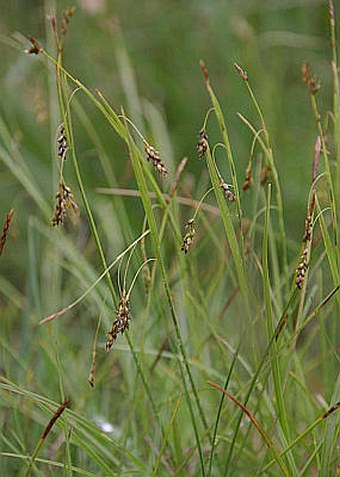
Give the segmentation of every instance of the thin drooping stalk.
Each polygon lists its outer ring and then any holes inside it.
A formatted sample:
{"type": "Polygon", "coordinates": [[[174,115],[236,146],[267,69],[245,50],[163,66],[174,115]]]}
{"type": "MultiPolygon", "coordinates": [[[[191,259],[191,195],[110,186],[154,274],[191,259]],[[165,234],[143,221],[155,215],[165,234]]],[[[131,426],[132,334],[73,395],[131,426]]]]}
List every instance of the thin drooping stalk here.
{"type": "Polygon", "coordinates": [[[206,155],[207,165],[212,185],[214,189],[216,199],[221,212],[221,215],[225,231],[229,244],[235,267],[237,276],[241,291],[245,300],[246,308],[247,309],[249,302],[249,291],[245,272],[243,251],[240,242],[237,238],[231,216],[227,206],[226,201],[221,186],[218,174],[209,147],[207,147],[206,155]]]}
{"type": "Polygon", "coordinates": [[[227,396],[231,401],[235,403],[250,420],[259,433],[261,437],[273,455],[276,462],[285,476],[289,477],[293,474],[290,474],[272,440],[267,432],[263,428],[255,417],[247,408],[244,404],[243,404],[225,389],[218,385],[214,383],[209,381],[208,384],[209,384],[217,389],[227,396]]]}
{"type": "MultiPolygon", "coordinates": [[[[85,92],[107,118],[106,110],[81,83],[71,77],[62,66],[60,55],[57,62],[44,51],[45,56],[56,65],[57,71],[57,86],[61,112],[66,131],[67,131],[68,147],[70,151],[78,185],[80,190],[84,205],[88,218],[90,226],[102,264],[103,269],[107,271],[105,275],[114,305],[117,309],[118,303],[118,298],[112,282],[111,276],[107,264],[104,252],[89,202],[87,198],[85,187],[84,187],[74,145],[70,104],[67,97],[67,88],[66,77],[72,80],[81,90],[85,92]]],[[[154,414],[163,435],[164,431],[154,399],[147,380],[145,376],[132,342],[127,332],[127,340],[138,372],[141,377],[144,386],[154,414]]],[[[124,130],[120,124],[120,131],[124,130]]]]}
{"type": "MultiPolygon", "coordinates": [[[[237,211],[240,228],[241,228],[242,209],[241,208],[239,188],[237,178],[236,170],[227,128],[226,125],[221,107],[212,87],[209,78],[207,69],[203,60],[200,60],[200,66],[202,70],[204,78],[206,88],[211,100],[213,107],[213,112],[215,113],[217,120],[222,136],[224,145],[225,145],[227,156],[229,166],[235,195],[236,199],[237,211]]],[[[243,238],[242,238],[240,248],[243,253],[243,238]]],[[[242,231],[240,231],[241,235],[242,236],[242,231]]]]}
{"type": "Polygon", "coordinates": [[[159,239],[158,230],[147,187],[143,172],[138,156],[135,151],[137,149],[127,129],[128,139],[128,147],[138,186],[141,192],[141,196],[148,222],[155,249],[156,258],[160,268],[167,298],[174,327],[179,351],[179,366],[185,392],[186,399],[191,417],[192,422],[199,454],[202,475],[205,475],[203,454],[194,413],[186,381],[186,374],[188,376],[200,417],[206,431],[208,426],[198,395],[187,358],[183,341],[177,318],[169,284],[166,270],[161,251],[159,239]]]}
{"type": "MultiPolygon", "coordinates": [[[[279,228],[282,253],[282,262],[284,275],[286,274],[288,269],[287,260],[286,237],[284,218],[283,203],[279,178],[273,154],[269,133],[265,121],[264,116],[254,93],[248,79],[246,72],[242,72],[246,75],[242,77],[243,79],[261,122],[261,128],[264,133],[264,139],[265,147],[264,149],[266,160],[272,172],[275,186],[275,190],[278,213],[279,228]]],[[[239,69],[238,65],[234,65],[239,69]]]]}
{"type": "Polygon", "coordinates": [[[321,119],[316,99],[315,94],[310,94],[310,98],[313,112],[316,123],[319,136],[321,140],[322,149],[321,149],[323,156],[329,189],[330,205],[331,203],[332,220],[334,236],[334,245],[335,251],[337,250],[339,245],[338,234],[338,221],[337,217],[336,208],[335,195],[331,170],[327,151],[327,147],[324,133],[323,128],[321,123],[321,119]]]}

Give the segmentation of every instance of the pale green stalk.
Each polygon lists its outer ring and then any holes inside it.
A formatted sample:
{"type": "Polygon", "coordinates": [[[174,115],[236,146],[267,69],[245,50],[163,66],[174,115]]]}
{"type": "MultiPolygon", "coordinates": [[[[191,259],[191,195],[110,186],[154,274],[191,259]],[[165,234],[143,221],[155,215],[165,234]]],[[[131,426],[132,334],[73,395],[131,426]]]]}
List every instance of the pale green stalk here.
{"type": "MultiPolygon", "coordinates": [[[[272,308],[269,271],[270,269],[268,257],[269,226],[270,220],[271,187],[271,184],[268,185],[267,204],[267,208],[265,218],[263,249],[263,255],[262,259],[263,267],[263,274],[264,290],[267,325],[267,331],[268,341],[271,342],[273,336],[275,336],[275,332],[272,313],[272,308]]],[[[273,381],[278,413],[278,417],[286,440],[290,441],[290,432],[286,412],[283,392],[283,388],[278,357],[276,340],[274,340],[270,350],[272,370],[273,381]]],[[[299,475],[292,455],[288,454],[288,459],[290,466],[291,475],[299,475]]]]}

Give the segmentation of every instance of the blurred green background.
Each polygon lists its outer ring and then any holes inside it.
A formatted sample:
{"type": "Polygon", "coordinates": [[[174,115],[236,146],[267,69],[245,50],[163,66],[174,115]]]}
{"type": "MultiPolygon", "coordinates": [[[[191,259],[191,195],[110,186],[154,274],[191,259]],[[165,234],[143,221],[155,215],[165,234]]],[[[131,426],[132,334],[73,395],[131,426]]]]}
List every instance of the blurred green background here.
{"type": "MultiPolygon", "coordinates": [[[[117,111],[122,103],[136,123],[141,126],[141,116],[148,119],[141,128],[147,134],[162,126],[157,143],[163,154],[171,156],[172,174],[183,156],[188,156],[187,177],[189,192],[199,199],[202,182],[206,188],[206,172],[198,161],[196,152],[197,136],[209,104],[198,62],[203,57],[209,70],[211,81],[223,106],[230,133],[238,173],[243,177],[253,137],[236,115],[239,110],[258,126],[256,116],[243,83],[233,68],[234,60],[246,69],[264,113],[272,140],[284,197],[287,233],[294,241],[301,239],[316,131],[307,93],[301,79],[301,65],[306,59],[311,63],[313,71],[321,81],[320,108],[325,116],[331,104],[331,89],[329,33],[326,1],[310,0],[253,0],[223,1],[85,0],[71,3],[62,1],[17,1],[2,2],[0,28],[2,40],[0,47],[1,100],[0,112],[12,135],[14,147],[20,147],[45,197],[49,200],[53,198],[57,186],[52,171],[55,166],[55,135],[59,121],[57,109],[50,100],[56,90],[52,71],[46,75],[46,65],[40,58],[25,55],[22,50],[13,47],[17,33],[35,37],[53,54],[54,48],[47,16],[56,9],[59,16],[66,7],[75,6],[76,10],[66,40],[64,59],[67,68],[92,89],[99,88],[117,111]],[[164,127],[170,142],[164,143],[164,127]]],[[[90,107],[88,111],[112,161],[120,187],[134,187],[124,147],[90,107]]],[[[39,212],[19,184],[1,162],[1,218],[12,207],[16,208],[18,223],[26,219],[28,211],[39,212]]],[[[95,187],[110,186],[105,179],[87,134],[79,126],[76,139],[87,188],[94,193],[95,187]]],[[[215,125],[212,120],[209,132],[213,144],[215,125]]],[[[221,167],[228,181],[228,170],[221,167]]]]}

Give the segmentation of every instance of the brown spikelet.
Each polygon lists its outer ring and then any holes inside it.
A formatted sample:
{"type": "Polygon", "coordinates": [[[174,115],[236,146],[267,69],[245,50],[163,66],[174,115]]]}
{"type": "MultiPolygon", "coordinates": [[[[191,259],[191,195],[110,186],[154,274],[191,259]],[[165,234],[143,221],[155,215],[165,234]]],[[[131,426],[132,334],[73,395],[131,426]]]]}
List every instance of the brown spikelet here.
{"type": "MultiPolygon", "coordinates": [[[[331,29],[331,33],[333,33],[335,28],[335,21],[334,8],[333,1],[331,0],[329,0],[328,3],[329,20],[331,29]]],[[[331,34],[330,40],[330,44],[331,48],[334,48],[335,46],[335,41],[334,34],[331,34]]]]}
{"type": "Polygon", "coordinates": [[[201,158],[205,156],[208,146],[208,136],[205,128],[203,126],[199,132],[199,140],[197,144],[198,157],[201,158]]]}
{"type": "Polygon", "coordinates": [[[261,187],[264,187],[268,179],[269,174],[271,170],[270,166],[266,165],[265,165],[262,170],[261,180],[260,183],[261,187]]]}
{"type": "Polygon", "coordinates": [[[316,197],[315,180],[316,180],[319,162],[319,158],[321,150],[321,140],[318,135],[315,145],[314,150],[314,156],[312,174],[312,195],[308,207],[307,212],[307,216],[305,220],[305,225],[303,239],[303,252],[300,258],[298,266],[296,270],[296,284],[299,289],[303,289],[302,288],[308,268],[308,264],[311,250],[312,241],[313,225],[314,212],[316,197]]]}
{"type": "Polygon", "coordinates": [[[246,191],[251,188],[253,181],[251,167],[250,163],[246,169],[246,173],[244,182],[242,188],[243,191],[246,191]]]}
{"type": "Polygon", "coordinates": [[[236,197],[234,193],[230,190],[230,186],[221,178],[221,184],[220,184],[224,192],[226,198],[231,202],[235,202],[236,201],[236,197]]]}
{"type": "Polygon", "coordinates": [[[150,159],[153,163],[154,168],[164,177],[167,177],[168,173],[167,169],[166,168],[159,155],[159,153],[154,147],[149,145],[150,144],[146,144],[145,147],[145,152],[147,156],[147,160],[150,161],[150,159]]]}
{"type": "Polygon", "coordinates": [[[312,77],[310,65],[306,62],[305,62],[302,67],[302,78],[303,82],[307,85],[308,90],[311,95],[316,95],[320,88],[320,83],[316,77],[312,77]]]}
{"type": "Polygon", "coordinates": [[[42,49],[38,42],[34,37],[30,37],[29,39],[32,45],[30,49],[26,49],[25,52],[27,54],[39,54],[39,53],[42,49]]]}
{"type": "Polygon", "coordinates": [[[59,185],[59,190],[56,196],[57,201],[54,214],[52,218],[52,226],[58,226],[63,224],[65,219],[67,209],[71,207],[76,215],[79,211],[78,206],[75,201],[72,193],[70,187],[66,186],[62,180],[59,185]]]}
{"type": "Polygon", "coordinates": [[[199,65],[202,71],[205,82],[207,85],[209,82],[209,77],[207,69],[204,61],[202,59],[199,61],[199,65]]]}
{"type": "Polygon", "coordinates": [[[330,408],[328,409],[326,413],[323,414],[322,418],[324,419],[326,418],[338,409],[340,408],[340,401],[338,402],[330,408]]]}
{"type": "Polygon", "coordinates": [[[90,369],[88,378],[88,382],[93,389],[95,386],[95,380],[96,364],[97,363],[93,362],[90,369]]]}
{"type": "Polygon", "coordinates": [[[194,219],[190,219],[187,223],[185,227],[187,230],[183,238],[182,246],[181,247],[181,251],[182,251],[186,254],[188,253],[195,239],[196,235],[196,231],[194,219]]]}
{"type": "Polygon", "coordinates": [[[116,314],[116,318],[113,322],[111,329],[108,333],[108,339],[105,346],[107,353],[111,349],[113,345],[116,340],[119,333],[124,334],[125,330],[129,329],[129,325],[131,317],[130,318],[129,298],[126,294],[125,290],[123,290],[122,296],[117,309],[115,313],[116,314]]]}
{"type": "Polygon", "coordinates": [[[50,432],[52,428],[55,423],[60,417],[66,408],[70,406],[71,402],[71,400],[67,399],[65,399],[63,403],[58,407],[53,416],[47,425],[43,432],[41,439],[44,440],[50,432]]]}
{"type": "Polygon", "coordinates": [[[306,247],[303,251],[303,252],[300,258],[299,264],[296,270],[297,275],[296,276],[296,280],[295,282],[297,287],[301,290],[305,279],[308,268],[308,263],[309,247],[306,247]]]}
{"type": "Polygon", "coordinates": [[[7,215],[6,218],[3,228],[2,233],[0,239],[0,256],[2,255],[7,238],[10,226],[14,213],[14,209],[11,209],[7,215]]]}
{"type": "Polygon", "coordinates": [[[236,70],[239,74],[240,76],[245,82],[248,81],[248,76],[247,72],[240,67],[237,63],[234,63],[234,66],[236,70]]]}
{"type": "Polygon", "coordinates": [[[75,7],[71,7],[73,8],[68,8],[63,12],[63,16],[61,28],[61,35],[64,36],[67,34],[68,29],[71,17],[72,17],[75,11],[75,7]]]}
{"type": "Polygon", "coordinates": [[[57,35],[57,20],[55,12],[51,12],[48,16],[48,18],[50,22],[52,30],[55,35],[57,35]]]}
{"type": "Polygon", "coordinates": [[[59,135],[57,139],[58,151],[58,155],[60,158],[61,159],[66,159],[66,156],[68,147],[68,143],[66,135],[66,133],[64,125],[62,125],[60,129],[60,131],[59,135]]]}

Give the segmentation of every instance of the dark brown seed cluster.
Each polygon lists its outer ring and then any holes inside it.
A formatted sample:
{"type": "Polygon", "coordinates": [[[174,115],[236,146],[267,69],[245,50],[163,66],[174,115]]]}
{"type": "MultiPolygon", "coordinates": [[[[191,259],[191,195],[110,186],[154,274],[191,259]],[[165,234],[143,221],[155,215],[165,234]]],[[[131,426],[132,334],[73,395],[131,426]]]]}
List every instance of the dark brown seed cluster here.
{"type": "Polygon", "coordinates": [[[14,211],[14,209],[11,209],[9,213],[7,214],[6,218],[1,235],[0,240],[0,255],[2,254],[7,238],[9,230],[10,225],[13,217],[14,211]]]}
{"type": "Polygon", "coordinates": [[[52,226],[58,226],[63,224],[66,214],[66,210],[71,207],[75,213],[78,213],[79,209],[75,201],[72,193],[70,187],[66,186],[62,181],[59,185],[59,190],[56,195],[57,203],[56,203],[54,215],[52,219],[52,226]]]}
{"type": "Polygon", "coordinates": [[[303,239],[303,242],[309,242],[311,239],[313,224],[313,218],[311,214],[309,213],[305,221],[305,227],[303,239]]]}
{"type": "Polygon", "coordinates": [[[28,54],[37,54],[41,51],[41,47],[38,42],[34,37],[30,37],[29,39],[32,45],[30,49],[25,50],[25,53],[28,54]]]}
{"type": "Polygon", "coordinates": [[[147,160],[150,161],[150,159],[153,163],[154,168],[164,177],[167,177],[168,173],[167,169],[166,168],[159,155],[159,153],[154,147],[149,145],[150,144],[146,144],[145,147],[145,152],[147,156],[147,160]]]}
{"type": "Polygon", "coordinates": [[[246,173],[244,182],[242,188],[243,191],[246,191],[251,188],[253,182],[252,173],[250,165],[249,165],[246,170],[246,173]]]}
{"type": "Polygon", "coordinates": [[[311,74],[311,70],[310,66],[307,62],[303,64],[302,69],[302,77],[303,81],[307,86],[310,94],[312,95],[316,95],[320,88],[320,83],[316,77],[312,77],[311,74]]]}
{"type": "Polygon", "coordinates": [[[66,159],[66,157],[68,146],[66,134],[64,125],[62,125],[60,129],[60,133],[57,139],[58,149],[58,156],[62,159],[66,159]]]}
{"type": "Polygon", "coordinates": [[[262,175],[260,183],[261,187],[264,187],[268,179],[269,174],[271,170],[270,166],[266,165],[265,165],[262,170],[262,175]]]}
{"type": "Polygon", "coordinates": [[[296,280],[296,284],[299,289],[302,289],[303,284],[306,274],[308,267],[308,247],[306,247],[303,252],[301,256],[300,262],[298,266],[296,271],[297,273],[296,280]]]}
{"type": "Polygon", "coordinates": [[[69,25],[71,17],[72,17],[75,11],[75,9],[73,6],[72,8],[68,8],[63,12],[63,16],[61,28],[61,35],[64,36],[65,36],[68,30],[69,25]]]}
{"type": "Polygon", "coordinates": [[[221,178],[221,184],[220,184],[224,192],[226,198],[231,202],[235,202],[236,201],[236,197],[234,193],[230,190],[230,186],[221,178]]]}
{"type": "Polygon", "coordinates": [[[198,157],[201,158],[205,156],[208,146],[208,135],[205,128],[203,126],[199,132],[199,140],[197,145],[198,157]]]}
{"type": "Polygon", "coordinates": [[[234,63],[234,66],[237,71],[241,77],[245,82],[248,81],[248,76],[247,72],[240,67],[237,63],[234,63]]]}
{"type": "Polygon", "coordinates": [[[186,254],[187,254],[191,247],[195,239],[196,235],[196,231],[194,219],[190,219],[186,225],[185,227],[187,231],[183,238],[183,242],[181,247],[181,251],[182,251],[186,254]]]}
{"type": "Polygon", "coordinates": [[[122,297],[119,303],[118,308],[115,313],[116,313],[116,318],[113,322],[111,330],[108,333],[108,339],[105,346],[107,353],[111,349],[113,345],[116,340],[119,333],[123,334],[126,329],[129,329],[129,324],[131,317],[130,318],[129,300],[124,291],[122,297]]]}

